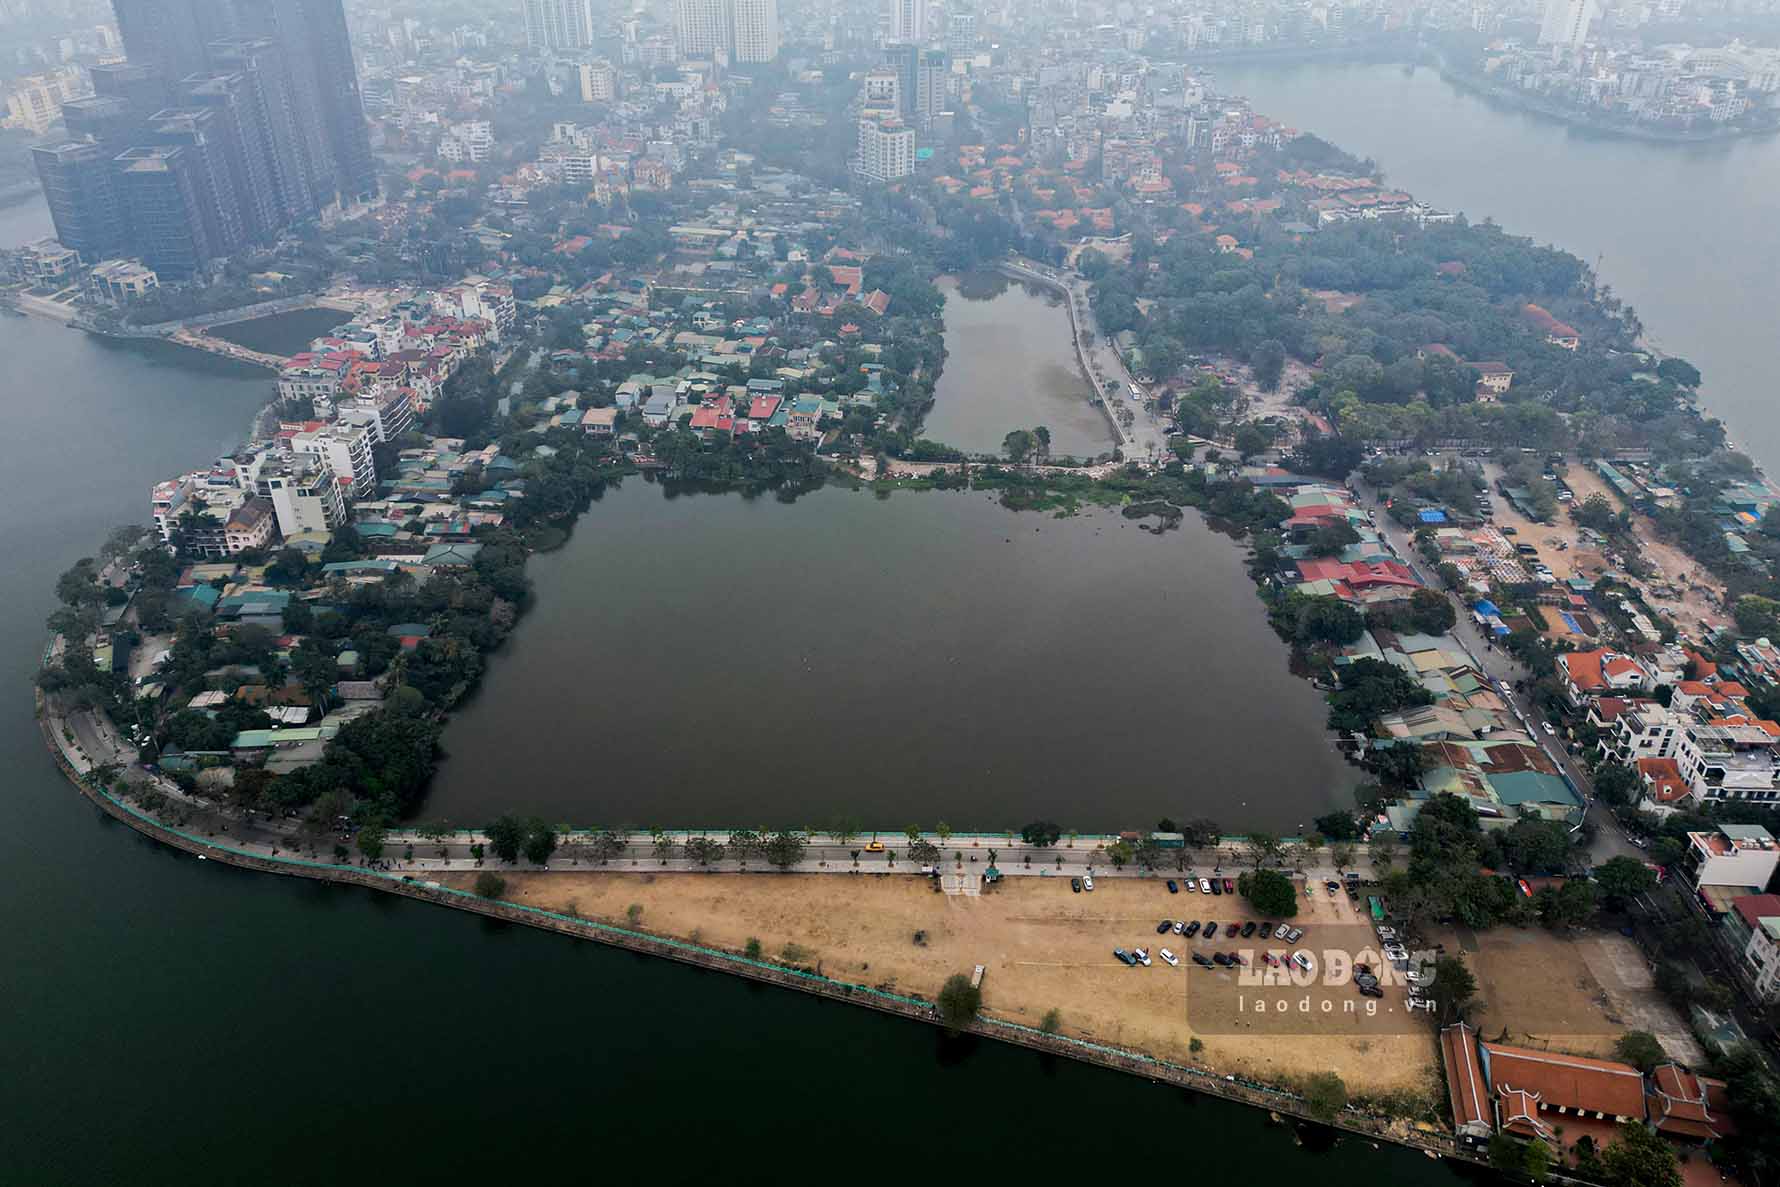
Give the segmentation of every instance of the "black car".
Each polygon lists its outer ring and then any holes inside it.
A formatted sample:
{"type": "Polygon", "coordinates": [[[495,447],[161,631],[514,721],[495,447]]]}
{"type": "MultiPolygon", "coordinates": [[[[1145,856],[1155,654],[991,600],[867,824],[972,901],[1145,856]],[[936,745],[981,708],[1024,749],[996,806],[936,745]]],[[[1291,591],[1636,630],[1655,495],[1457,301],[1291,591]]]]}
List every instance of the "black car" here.
{"type": "Polygon", "coordinates": [[[1208,968],[1215,967],[1214,962],[1203,954],[1196,952],[1192,954],[1192,958],[1195,963],[1208,968]]]}
{"type": "Polygon", "coordinates": [[[1172,921],[1168,920],[1163,920],[1156,926],[1156,934],[1165,934],[1172,930],[1172,921]]]}
{"type": "Polygon", "coordinates": [[[1178,894],[1180,889],[1174,880],[1170,879],[1165,882],[1169,894],[1178,894]]]}
{"type": "Polygon", "coordinates": [[[1361,985],[1359,989],[1360,995],[1376,998],[1383,998],[1383,990],[1376,984],[1371,985],[1361,985]]]}
{"type": "Polygon", "coordinates": [[[1372,970],[1369,964],[1362,962],[1357,962],[1352,966],[1356,975],[1372,975],[1372,970]]]}
{"type": "Polygon", "coordinates": [[[1256,930],[1256,923],[1251,921],[1244,924],[1240,933],[1243,938],[1248,938],[1254,935],[1256,930]]]}
{"type": "Polygon", "coordinates": [[[1218,924],[1214,921],[1206,921],[1203,927],[1203,936],[1206,938],[1215,938],[1218,933],[1218,924]]]}
{"type": "Polygon", "coordinates": [[[1376,977],[1368,973],[1359,973],[1354,976],[1355,983],[1363,988],[1370,986],[1377,986],[1379,983],[1376,977]]]}
{"type": "Polygon", "coordinates": [[[1201,925],[1199,921],[1188,921],[1182,934],[1187,937],[1193,937],[1197,935],[1200,929],[1201,925]]]}
{"type": "Polygon", "coordinates": [[[1070,880],[1070,887],[1073,893],[1080,893],[1082,890],[1082,885],[1079,877],[1072,877],[1070,880]]]}
{"type": "Polygon", "coordinates": [[[1213,959],[1216,964],[1220,966],[1228,967],[1234,964],[1234,959],[1227,954],[1222,952],[1214,953],[1213,959]]]}
{"type": "Polygon", "coordinates": [[[1221,895],[1223,892],[1219,879],[1214,878],[1210,880],[1211,889],[1214,895],[1221,895]]]}
{"type": "Polygon", "coordinates": [[[1257,925],[1257,936],[1265,938],[1271,935],[1274,926],[1270,922],[1262,921],[1257,925]]]}

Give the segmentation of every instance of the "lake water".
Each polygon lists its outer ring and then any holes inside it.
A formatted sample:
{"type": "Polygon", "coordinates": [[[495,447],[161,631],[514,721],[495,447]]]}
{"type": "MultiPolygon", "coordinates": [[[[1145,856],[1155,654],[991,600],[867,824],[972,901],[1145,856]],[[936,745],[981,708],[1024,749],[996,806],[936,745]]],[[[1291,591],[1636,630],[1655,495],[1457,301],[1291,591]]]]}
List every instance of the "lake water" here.
{"type": "Polygon", "coordinates": [[[664,497],[661,488],[632,478],[584,515],[566,548],[532,560],[537,604],[443,739],[448,752],[426,813],[462,823],[482,823],[508,807],[582,825],[691,826],[825,824],[845,815],[884,829],[943,819],[955,827],[1014,828],[1041,816],[1087,832],[1150,826],[1158,817],[1209,815],[1228,825],[1290,831],[1351,798],[1352,775],[1324,732],[1321,695],[1287,670],[1288,652],[1268,629],[1236,546],[1189,513],[1181,529],[1156,537],[1108,510],[1066,519],[1008,512],[981,493],[905,492],[887,500],[832,486],[789,505],[730,496],[664,497]]]}
{"type": "MultiPolygon", "coordinates": [[[[233,446],[273,387],[264,371],[160,344],[117,346],[38,321],[0,316],[1,401],[14,430],[0,438],[0,486],[16,510],[1,522],[0,751],[8,773],[0,803],[0,930],[8,944],[0,969],[0,1110],[6,1181],[31,1184],[341,1182],[389,1165],[408,1178],[585,1174],[590,1165],[663,1183],[783,1179],[798,1148],[875,1167],[895,1160],[882,1146],[892,1123],[914,1123],[923,1155],[940,1163],[1040,1181],[1105,1174],[1110,1151],[1156,1148],[1210,1177],[1267,1173],[1352,1187],[1378,1180],[1452,1187],[1458,1175],[1411,1152],[1345,1140],[1330,1151],[1301,1144],[1258,1111],[998,1045],[944,1045],[933,1031],[853,1008],[370,893],[239,872],[158,847],[93,810],[60,778],[32,719],[30,690],[56,575],[120,521],[146,519],[149,484],[233,446]]],[[[548,648],[549,599],[496,667],[515,671],[526,649],[548,648]]],[[[41,204],[0,222],[8,243],[45,234],[41,204]]],[[[597,579],[574,591],[588,630],[600,593],[597,579]]],[[[1178,539],[1137,540],[1154,558],[1182,554],[1178,539]]],[[[742,510],[740,500],[686,500],[709,515],[742,510]]],[[[758,509],[821,519],[825,503],[758,509]]],[[[571,546],[539,566],[587,564],[571,546]]],[[[592,672],[589,701],[620,695],[592,672]]],[[[820,601],[824,582],[810,573],[800,597],[820,601]]],[[[925,507],[970,511],[937,498],[925,507]]]]}
{"type": "Polygon", "coordinates": [[[1736,441],[1769,471],[1780,472],[1780,430],[1773,362],[1780,308],[1780,233],[1775,229],[1776,193],[1780,191],[1780,137],[1700,144],[1663,144],[1608,137],[1512,110],[1456,89],[1426,67],[1409,73],[1394,65],[1307,65],[1226,67],[1217,70],[1218,89],[1249,97],[1258,111],[1316,133],[1358,156],[1377,159],[1390,181],[1432,204],[1556,245],[1586,260],[1640,315],[1652,343],[1689,359],[1704,372],[1704,406],[1725,420],[1736,441]]]}
{"type": "Polygon", "coordinates": [[[945,295],[945,339],[948,355],[924,428],[925,437],[974,453],[999,453],[1008,432],[1044,425],[1051,431],[1053,454],[1087,458],[1112,451],[1116,443],[1103,413],[1091,402],[1092,386],[1082,374],[1073,347],[1068,313],[1058,294],[992,274],[974,274],[965,278],[942,277],[938,283],[945,295]]]}
{"type": "Polygon", "coordinates": [[[351,313],[329,308],[310,308],[291,311],[213,327],[208,331],[210,335],[254,350],[283,355],[291,355],[307,349],[312,340],[351,320],[351,313]]]}

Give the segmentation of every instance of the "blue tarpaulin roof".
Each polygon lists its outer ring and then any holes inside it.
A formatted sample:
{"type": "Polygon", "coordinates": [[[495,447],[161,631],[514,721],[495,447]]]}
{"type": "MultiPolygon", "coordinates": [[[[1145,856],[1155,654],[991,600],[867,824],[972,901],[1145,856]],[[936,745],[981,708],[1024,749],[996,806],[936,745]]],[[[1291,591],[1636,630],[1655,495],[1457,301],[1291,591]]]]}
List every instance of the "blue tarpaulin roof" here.
{"type": "Polygon", "coordinates": [[[1443,510],[1436,508],[1427,508],[1420,511],[1418,516],[1421,523],[1438,524],[1447,523],[1447,515],[1443,510]]]}

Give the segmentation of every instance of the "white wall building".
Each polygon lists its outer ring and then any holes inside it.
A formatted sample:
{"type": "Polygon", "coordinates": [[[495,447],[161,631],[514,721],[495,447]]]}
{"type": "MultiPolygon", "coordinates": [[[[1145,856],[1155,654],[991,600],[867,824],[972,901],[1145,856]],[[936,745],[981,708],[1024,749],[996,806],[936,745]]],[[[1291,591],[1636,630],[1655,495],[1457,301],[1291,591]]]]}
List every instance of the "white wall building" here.
{"type": "Polygon", "coordinates": [[[915,138],[913,130],[894,117],[874,118],[866,117],[860,119],[858,128],[859,172],[870,180],[885,182],[908,176],[914,171],[915,138]]]}
{"type": "Polygon", "coordinates": [[[743,63],[758,63],[771,62],[778,57],[780,46],[780,30],[777,0],[730,0],[733,17],[733,38],[734,60],[743,63]]]}
{"type": "Polygon", "coordinates": [[[1600,12],[1599,0],[1546,0],[1539,37],[1540,45],[1559,45],[1574,50],[1580,49],[1587,41],[1590,29],[1600,12]]]}
{"type": "Polygon", "coordinates": [[[683,58],[708,58],[720,52],[727,54],[732,48],[732,32],[729,0],[674,0],[674,33],[677,52],[683,58]]]}
{"type": "Polygon", "coordinates": [[[618,72],[611,62],[602,60],[597,62],[582,64],[579,71],[580,77],[581,97],[584,102],[610,102],[616,100],[618,93],[618,72]]]}
{"type": "Polygon", "coordinates": [[[927,35],[927,0],[889,0],[890,8],[887,41],[917,44],[924,43],[927,35]]]}
{"type": "Polygon", "coordinates": [[[294,434],[290,440],[293,453],[316,455],[345,484],[353,498],[368,498],[375,492],[376,476],[372,452],[373,436],[370,427],[360,424],[340,423],[294,434]]]}
{"type": "Polygon", "coordinates": [[[528,44],[534,50],[570,50],[591,47],[594,39],[590,0],[522,0],[524,26],[528,44]]]}
{"type": "Polygon", "coordinates": [[[1687,834],[1688,848],[1680,863],[1687,881],[1694,886],[1747,886],[1762,890],[1766,888],[1780,860],[1780,846],[1762,826],[1725,824],[1713,832],[1691,832],[1687,834]]]}

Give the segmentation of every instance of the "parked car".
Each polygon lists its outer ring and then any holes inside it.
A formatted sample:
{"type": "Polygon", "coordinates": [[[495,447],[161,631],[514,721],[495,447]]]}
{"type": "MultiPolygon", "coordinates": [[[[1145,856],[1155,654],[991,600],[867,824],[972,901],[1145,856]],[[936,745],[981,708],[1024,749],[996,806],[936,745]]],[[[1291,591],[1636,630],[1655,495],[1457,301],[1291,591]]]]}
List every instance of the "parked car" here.
{"type": "Polygon", "coordinates": [[[1282,922],[1273,933],[1273,938],[1285,941],[1291,929],[1290,924],[1282,922]]]}
{"type": "Polygon", "coordinates": [[[1287,942],[1296,944],[1303,936],[1304,932],[1302,928],[1293,927],[1288,932],[1285,938],[1287,942]]]}
{"type": "Polygon", "coordinates": [[[1218,933],[1218,924],[1214,921],[1207,920],[1203,926],[1203,936],[1208,939],[1215,938],[1218,933]]]}
{"type": "Polygon", "coordinates": [[[1222,967],[1230,967],[1233,963],[1232,959],[1225,953],[1218,952],[1213,955],[1213,959],[1216,964],[1222,967]]]}
{"type": "Polygon", "coordinates": [[[1378,978],[1369,974],[1356,974],[1354,978],[1355,983],[1363,987],[1370,985],[1375,986],[1379,984],[1378,978]]]}
{"type": "Polygon", "coordinates": [[[1313,962],[1307,953],[1302,950],[1293,953],[1291,959],[1292,964],[1308,972],[1313,970],[1313,962]]]}
{"type": "Polygon", "coordinates": [[[1174,880],[1170,879],[1165,882],[1169,894],[1179,894],[1179,889],[1178,885],[1174,880]]]}
{"type": "Polygon", "coordinates": [[[1395,929],[1388,926],[1380,925],[1375,929],[1377,934],[1381,941],[1386,942],[1395,941],[1398,937],[1395,929]]]}
{"type": "Polygon", "coordinates": [[[1165,934],[1171,931],[1173,925],[1171,920],[1164,920],[1157,924],[1156,931],[1157,934],[1165,934]]]}
{"type": "Polygon", "coordinates": [[[1256,922],[1250,921],[1244,924],[1240,933],[1243,938],[1248,938],[1254,935],[1257,927],[1256,922]]]}
{"type": "Polygon", "coordinates": [[[1219,879],[1212,879],[1210,883],[1211,893],[1215,895],[1221,895],[1223,892],[1219,879]]]}
{"type": "Polygon", "coordinates": [[[1142,966],[1149,967],[1153,963],[1146,949],[1139,947],[1133,950],[1132,954],[1142,966]]]}
{"type": "Polygon", "coordinates": [[[1080,877],[1072,877],[1070,880],[1070,886],[1073,893],[1080,893],[1082,890],[1082,883],[1080,877]]]}
{"type": "Polygon", "coordinates": [[[1356,962],[1353,966],[1354,972],[1358,975],[1372,975],[1372,971],[1371,967],[1368,963],[1360,962],[1356,962]]]}
{"type": "Polygon", "coordinates": [[[1091,875],[1083,875],[1083,891],[1092,892],[1094,888],[1093,880],[1091,875]]]}
{"type": "Polygon", "coordinates": [[[1421,988],[1431,984],[1435,978],[1430,974],[1426,974],[1416,969],[1411,969],[1406,973],[1406,978],[1410,985],[1417,988],[1421,988]]]}
{"type": "Polygon", "coordinates": [[[1161,948],[1158,953],[1159,957],[1172,967],[1178,967],[1179,961],[1177,957],[1167,948],[1161,948]]]}
{"type": "Polygon", "coordinates": [[[1137,963],[1132,954],[1121,948],[1116,948],[1112,951],[1115,957],[1128,966],[1133,966],[1137,963]]]}
{"type": "Polygon", "coordinates": [[[1258,924],[1257,935],[1259,938],[1266,939],[1271,935],[1273,928],[1273,924],[1268,921],[1263,921],[1258,924]]]}
{"type": "Polygon", "coordinates": [[[1227,877],[1222,880],[1223,890],[1225,894],[1235,894],[1235,884],[1233,879],[1227,877]]]}
{"type": "Polygon", "coordinates": [[[1185,923],[1182,921],[1174,921],[1172,931],[1177,935],[1185,935],[1185,923]]]}
{"type": "Polygon", "coordinates": [[[1383,998],[1383,991],[1375,982],[1371,984],[1363,984],[1359,986],[1359,993],[1363,996],[1378,998],[1383,998]]]}
{"type": "Polygon", "coordinates": [[[1197,964],[1208,968],[1215,967],[1214,962],[1204,954],[1195,952],[1192,956],[1193,961],[1197,964]]]}
{"type": "Polygon", "coordinates": [[[1201,878],[1199,881],[1199,889],[1202,893],[1211,894],[1211,884],[1209,879],[1201,878]]]}
{"type": "Polygon", "coordinates": [[[864,852],[876,853],[885,851],[885,846],[882,842],[874,840],[866,844],[863,848],[864,852]]]}
{"type": "Polygon", "coordinates": [[[1281,964],[1280,956],[1276,953],[1270,951],[1265,953],[1263,958],[1268,965],[1272,967],[1279,967],[1281,964]]]}
{"type": "Polygon", "coordinates": [[[1334,892],[1340,890],[1340,884],[1337,880],[1331,879],[1327,879],[1324,884],[1329,891],[1334,892]]]}
{"type": "Polygon", "coordinates": [[[1199,921],[1195,920],[1186,923],[1184,931],[1181,933],[1186,937],[1190,938],[1197,935],[1201,926],[1199,921]]]}
{"type": "Polygon", "coordinates": [[[1199,884],[1197,879],[1190,877],[1184,879],[1185,889],[1191,893],[1197,893],[1199,890],[1199,884]]]}

